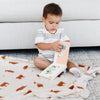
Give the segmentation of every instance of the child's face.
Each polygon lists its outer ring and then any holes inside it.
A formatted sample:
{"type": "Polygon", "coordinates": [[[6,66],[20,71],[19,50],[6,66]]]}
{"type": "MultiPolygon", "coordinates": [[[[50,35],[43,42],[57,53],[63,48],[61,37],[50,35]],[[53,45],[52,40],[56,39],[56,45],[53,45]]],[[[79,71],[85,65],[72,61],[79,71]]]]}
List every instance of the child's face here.
{"type": "Polygon", "coordinates": [[[59,28],[59,24],[61,19],[61,16],[51,15],[53,14],[49,14],[48,13],[47,18],[42,17],[42,19],[45,24],[45,26],[48,32],[49,31],[50,32],[51,31],[55,31],[59,28]]]}

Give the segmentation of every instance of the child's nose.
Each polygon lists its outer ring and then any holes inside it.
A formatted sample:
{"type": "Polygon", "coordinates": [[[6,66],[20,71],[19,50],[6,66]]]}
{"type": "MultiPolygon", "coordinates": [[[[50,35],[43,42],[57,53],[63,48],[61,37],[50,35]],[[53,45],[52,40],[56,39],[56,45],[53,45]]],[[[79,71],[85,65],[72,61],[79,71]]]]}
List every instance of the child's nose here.
{"type": "Polygon", "coordinates": [[[53,24],[53,27],[57,26],[55,25],[57,24],[53,24]]]}

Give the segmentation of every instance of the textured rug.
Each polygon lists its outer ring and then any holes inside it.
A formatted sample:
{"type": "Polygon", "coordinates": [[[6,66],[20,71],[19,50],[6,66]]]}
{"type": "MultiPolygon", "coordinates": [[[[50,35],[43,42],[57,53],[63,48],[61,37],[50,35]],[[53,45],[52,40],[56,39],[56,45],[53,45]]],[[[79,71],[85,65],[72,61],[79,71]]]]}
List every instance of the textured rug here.
{"type": "MultiPolygon", "coordinates": [[[[32,63],[34,62],[24,59],[16,58],[8,57],[10,56],[5,56],[1,55],[0,58],[0,100],[33,100],[34,98],[37,100],[57,100],[55,99],[60,100],[64,99],[67,100],[83,100],[83,99],[88,97],[90,92],[89,91],[86,87],[88,83],[88,81],[83,82],[83,80],[81,80],[81,78],[74,77],[71,73],[67,72],[67,73],[60,74],[56,79],[52,80],[47,79],[39,76],[39,73],[42,71],[33,66],[35,65],[32,63]]],[[[78,65],[77,67],[84,73],[88,71],[93,74],[92,75],[92,80],[94,76],[95,78],[94,71],[96,75],[100,72],[100,68],[92,70],[91,66],[78,65]]]]}

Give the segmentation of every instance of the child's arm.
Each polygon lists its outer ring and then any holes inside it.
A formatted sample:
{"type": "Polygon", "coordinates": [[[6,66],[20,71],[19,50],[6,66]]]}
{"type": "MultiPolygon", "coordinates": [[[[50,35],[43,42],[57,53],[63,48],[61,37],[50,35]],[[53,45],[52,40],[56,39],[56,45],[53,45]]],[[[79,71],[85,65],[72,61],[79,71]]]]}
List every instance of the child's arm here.
{"type": "Polygon", "coordinates": [[[62,44],[59,44],[59,39],[58,41],[51,43],[38,43],[37,46],[40,50],[47,50],[52,49],[58,52],[60,52],[62,48],[62,44]]]}
{"type": "Polygon", "coordinates": [[[38,43],[37,46],[40,50],[47,50],[52,49],[52,43],[38,43]]]}
{"type": "Polygon", "coordinates": [[[70,40],[66,40],[65,42],[70,42],[70,40]]]}

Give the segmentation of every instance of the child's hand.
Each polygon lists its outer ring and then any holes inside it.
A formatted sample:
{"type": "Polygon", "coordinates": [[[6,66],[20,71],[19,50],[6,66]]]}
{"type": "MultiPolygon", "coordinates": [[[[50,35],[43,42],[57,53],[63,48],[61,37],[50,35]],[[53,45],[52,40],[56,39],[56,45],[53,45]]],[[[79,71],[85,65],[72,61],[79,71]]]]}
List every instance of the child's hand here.
{"type": "Polygon", "coordinates": [[[52,43],[52,47],[56,52],[60,52],[62,48],[62,44],[58,43],[61,42],[59,40],[57,41],[52,43]]]}

